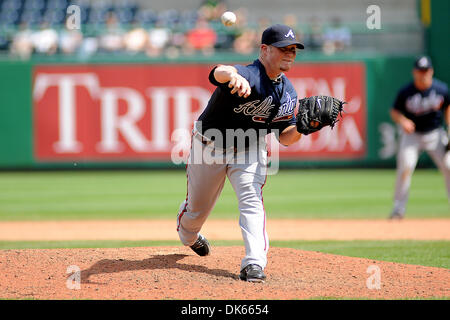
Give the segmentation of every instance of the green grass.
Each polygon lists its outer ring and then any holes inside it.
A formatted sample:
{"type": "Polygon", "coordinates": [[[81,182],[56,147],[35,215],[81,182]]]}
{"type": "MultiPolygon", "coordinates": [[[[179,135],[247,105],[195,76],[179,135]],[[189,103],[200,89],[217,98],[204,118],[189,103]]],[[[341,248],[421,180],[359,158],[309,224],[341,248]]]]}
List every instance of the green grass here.
{"type": "MultiPolygon", "coordinates": [[[[42,172],[0,172],[0,221],[34,220],[133,219],[174,219],[180,204],[186,196],[186,173],[180,170],[164,171],[143,171],[78,171],[42,172]]],[[[268,218],[333,219],[385,219],[391,210],[396,171],[388,169],[367,170],[355,169],[328,170],[322,169],[305,169],[301,170],[282,170],[276,175],[268,177],[264,190],[264,202],[268,218]]],[[[450,241],[271,241],[271,247],[286,247],[384,261],[438,267],[450,269],[450,241]]],[[[407,214],[407,218],[450,218],[450,212],[442,175],[436,169],[416,170],[413,177],[407,214]]],[[[0,249],[79,248],[106,248],[160,246],[181,246],[178,241],[20,241],[16,242],[0,241],[0,249]]],[[[210,218],[238,219],[237,200],[228,180],[210,218]]],[[[211,241],[213,246],[243,245],[242,241],[211,241]]],[[[332,297],[318,297],[318,299],[336,299],[332,297]]]]}
{"type": "Polygon", "coordinates": [[[402,240],[400,241],[285,241],[273,241],[271,245],[277,247],[284,247],[293,248],[310,251],[317,251],[346,256],[364,258],[385,261],[409,264],[438,267],[450,269],[450,241],[418,241],[402,240]]]}
{"type": "MultiPolygon", "coordinates": [[[[286,247],[310,251],[316,251],[340,255],[401,263],[437,267],[450,269],[450,241],[272,241],[270,247],[286,247]]],[[[174,246],[182,246],[178,241],[54,241],[50,242],[42,241],[30,242],[22,241],[18,242],[0,241],[0,249],[22,249],[63,248],[108,248],[131,247],[174,246]]],[[[211,241],[212,246],[220,246],[243,245],[243,241],[211,241]]]]}
{"type": "MultiPolygon", "coordinates": [[[[170,171],[111,171],[27,172],[0,172],[0,220],[52,220],[83,219],[155,219],[166,218],[173,219],[186,195],[186,174],[181,169],[170,171]]],[[[394,189],[395,171],[388,169],[377,169],[373,170],[353,169],[327,170],[323,169],[308,169],[304,170],[282,170],[276,175],[268,176],[264,192],[264,201],[268,218],[287,218],[340,219],[347,218],[364,219],[368,218],[385,219],[391,209],[394,189]]],[[[450,213],[442,176],[437,170],[429,169],[414,172],[407,215],[412,218],[450,217],[450,213]]],[[[228,180],[210,218],[238,218],[236,197],[228,180]]]]}

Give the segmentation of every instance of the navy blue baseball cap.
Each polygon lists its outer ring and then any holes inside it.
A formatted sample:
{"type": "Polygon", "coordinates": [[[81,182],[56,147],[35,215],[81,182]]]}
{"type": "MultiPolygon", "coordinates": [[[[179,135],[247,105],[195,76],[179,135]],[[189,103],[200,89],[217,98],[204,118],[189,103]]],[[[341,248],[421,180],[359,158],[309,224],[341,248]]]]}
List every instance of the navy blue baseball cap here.
{"type": "Polygon", "coordinates": [[[284,47],[295,44],[298,49],[304,49],[304,45],[297,41],[296,36],[294,32],[291,27],[284,25],[280,24],[276,24],[271,26],[264,30],[261,41],[262,44],[271,45],[277,47],[284,47]]]}
{"type": "Polygon", "coordinates": [[[415,61],[414,66],[415,69],[424,70],[426,70],[432,68],[432,64],[431,59],[427,56],[421,56],[415,61]]]}

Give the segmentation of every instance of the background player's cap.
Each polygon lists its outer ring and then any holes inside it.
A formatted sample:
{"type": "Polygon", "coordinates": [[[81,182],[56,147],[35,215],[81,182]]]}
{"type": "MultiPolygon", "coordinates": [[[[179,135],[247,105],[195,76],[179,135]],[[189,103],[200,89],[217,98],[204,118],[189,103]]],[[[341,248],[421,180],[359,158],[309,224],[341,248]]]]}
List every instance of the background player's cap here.
{"type": "Polygon", "coordinates": [[[432,64],[431,59],[427,56],[421,56],[415,61],[414,66],[415,69],[424,70],[426,70],[432,68],[432,64]]]}
{"type": "Polygon", "coordinates": [[[271,26],[264,30],[261,41],[262,44],[271,45],[277,47],[284,47],[295,44],[298,49],[304,49],[304,45],[297,41],[294,31],[288,26],[280,24],[276,24],[271,26]]]}

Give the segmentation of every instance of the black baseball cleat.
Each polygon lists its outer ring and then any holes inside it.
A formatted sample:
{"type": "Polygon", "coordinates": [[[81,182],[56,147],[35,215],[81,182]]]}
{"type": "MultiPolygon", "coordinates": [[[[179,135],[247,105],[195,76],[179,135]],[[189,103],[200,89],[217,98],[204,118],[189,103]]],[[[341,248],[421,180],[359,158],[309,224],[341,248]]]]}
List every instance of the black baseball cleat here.
{"type": "Polygon", "coordinates": [[[239,278],[244,281],[253,282],[258,282],[263,283],[266,278],[266,276],[260,266],[255,264],[250,264],[245,267],[245,268],[241,270],[239,278]]]}
{"type": "Polygon", "coordinates": [[[200,234],[198,238],[194,244],[190,246],[191,249],[200,256],[207,256],[210,254],[211,248],[209,243],[205,237],[200,234]]]}
{"type": "Polygon", "coordinates": [[[389,220],[401,220],[403,219],[405,214],[397,211],[393,211],[389,217],[389,220]]]}

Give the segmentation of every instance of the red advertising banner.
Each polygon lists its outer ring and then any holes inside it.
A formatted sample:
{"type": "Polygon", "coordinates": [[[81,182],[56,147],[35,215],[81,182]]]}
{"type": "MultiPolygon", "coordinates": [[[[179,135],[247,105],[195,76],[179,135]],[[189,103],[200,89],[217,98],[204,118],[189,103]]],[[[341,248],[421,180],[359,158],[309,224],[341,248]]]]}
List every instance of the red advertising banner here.
{"type": "MultiPolygon", "coordinates": [[[[214,87],[207,81],[211,66],[199,65],[105,65],[35,66],[33,75],[34,155],[38,162],[90,161],[94,162],[123,161],[170,161],[172,153],[188,149],[190,140],[179,136],[181,131],[190,133],[193,124],[207,104],[214,87]]],[[[304,160],[309,159],[352,159],[364,157],[366,150],[366,85],[364,63],[324,63],[320,64],[296,64],[287,74],[297,91],[299,97],[321,94],[334,96],[349,102],[344,117],[333,130],[328,129],[303,137],[297,144],[287,147],[280,147],[280,159],[304,160]]]]}

